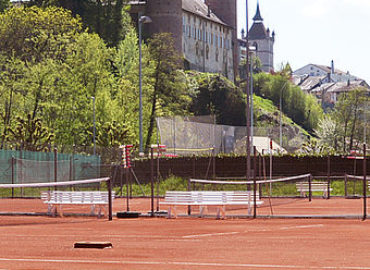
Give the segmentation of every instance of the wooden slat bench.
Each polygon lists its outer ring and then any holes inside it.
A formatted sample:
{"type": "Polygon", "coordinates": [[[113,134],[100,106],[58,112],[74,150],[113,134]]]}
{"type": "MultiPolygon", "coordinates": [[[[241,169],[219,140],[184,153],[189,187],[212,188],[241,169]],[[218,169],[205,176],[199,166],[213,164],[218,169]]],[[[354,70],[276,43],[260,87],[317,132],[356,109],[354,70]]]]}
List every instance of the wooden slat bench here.
{"type": "MultiPolygon", "coordinates": [[[[107,209],[109,202],[108,191],[50,191],[41,193],[41,198],[45,204],[48,204],[48,214],[55,216],[57,212],[57,206],[59,206],[59,212],[61,217],[63,217],[62,205],[91,205],[91,215],[95,215],[95,210],[98,205],[98,217],[100,217],[103,209],[103,213],[107,213],[107,209]]],[[[112,200],[114,199],[115,195],[114,191],[112,191],[112,200]]]]}
{"type": "MultiPolygon", "coordinates": [[[[323,192],[323,197],[327,198],[328,196],[328,187],[329,183],[327,182],[311,182],[311,192],[323,192]]],[[[309,183],[307,182],[298,182],[297,184],[296,182],[296,187],[301,196],[306,197],[306,195],[309,191],[309,183]]],[[[332,191],[332,188],[330,188],[330,191],[332,191]]]]}
{"type": "MultiPolygon", "coordinates": [[[[204,210],[207,209],[207,206],[213,206],[217,207],[217,218],[220,218],[220,212],[223,219],[226,215],[226,206],[231,205],[247,205],[249,214],[250,214],[252,207],[254,204],[253,196],[253,192],[247,191],[167,191],[165,195],[165,200],[159,203],[162,205],[167,205],[169,208],[168,213],[168,217],[171,218],[173,211],[173,215],[176,219],[177,215],[176,210],[176,206],[200,206],[200,216],[203,216],[204,210]]],[[[259,199],[259,195],[257,192],[256,202],[257,206],[258,206],[264,203],[259,199]]]]}

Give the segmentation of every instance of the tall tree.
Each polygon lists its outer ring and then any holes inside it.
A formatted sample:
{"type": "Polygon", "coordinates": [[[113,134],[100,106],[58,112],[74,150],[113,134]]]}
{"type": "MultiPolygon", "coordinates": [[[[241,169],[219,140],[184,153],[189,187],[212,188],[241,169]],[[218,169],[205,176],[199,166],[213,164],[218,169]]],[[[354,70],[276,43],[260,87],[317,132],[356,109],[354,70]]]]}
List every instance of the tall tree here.
{"type": "Polygon", "coordinates": [[[64,8],[70,10],[75,17],[77,15],[81,17],[84,25],[89,31],[97,33],[102,38],[105,40],[108,46],[117,46],[119,42],[124,36],[124,17],[126,14],[124,7],[127,1],[128,0],[55,0],[31,0],[29,5],[46,6],[50,6],[52,5],[64,8]]]}
{"type": "Polygon", "coordinates": [[[167,114],[182,114],[187,111],[190,99],[186,92],[186,87],[184,75],[179,70],[182,66],[182,60],[179,53],[174,46],[174,39],[170,33],[158,33],[160,34],[155,34],[149,42],[149,48],[153,69],[151,76],[153,82],[152,87],[153,87],[152,91],[149,95],[150,112],[149,119],[149,124],[145,146],[148,148],[151,142],[152,134],[154,129],[155,119],[158,108],[162,107],[164,112],[167,114]]]}
{"type": "Polygon", "coordinates": [[[10,0],[0,0],[0,13],[6,10],[10,5],[10,0]]]}
{"type": "Polygon", "coordinates": [[[362,141],[362,131],[360,127],[364,125],[361,122],[361,118],[364,122],[363,114],[363,110],[370,101],[368,93],[366,89],[361,87],[344,93],[339,96],[339,99],[335,106],[332,114],[335,121],[342,127],[339,131],[342,139],[343,153],[346,153],[358,145],[354,145],[362,141]]]}
{"type": "Polygon", "coordinates": [[[0,51],[9,57],[13,56],[22,60],[30,62],[40,62],[44,59],[49,58],[60,60],[66,58],[65,48],[68,43],[71,42],[75,35],[82,31],[82,26],[79,20],[72,17],[70,12],[67,12],[60,8],[50,7],[43,9],[34,7],[30,8],[13,8],[0,15],[0,51]]]}

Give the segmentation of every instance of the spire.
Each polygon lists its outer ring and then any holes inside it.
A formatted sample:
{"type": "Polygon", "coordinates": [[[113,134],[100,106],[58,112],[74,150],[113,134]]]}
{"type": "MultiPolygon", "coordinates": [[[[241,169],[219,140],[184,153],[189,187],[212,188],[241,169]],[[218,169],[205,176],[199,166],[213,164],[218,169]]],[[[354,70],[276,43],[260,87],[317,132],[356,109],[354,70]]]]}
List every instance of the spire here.
{"type": "Polygon", "coordinates": [[[263,20],[263,18],[262,18],[260,13],[259,2],[257,2],[257,8],[255,16],[253,18],[254,21],[257,22],[262,22],[263,20]]]}

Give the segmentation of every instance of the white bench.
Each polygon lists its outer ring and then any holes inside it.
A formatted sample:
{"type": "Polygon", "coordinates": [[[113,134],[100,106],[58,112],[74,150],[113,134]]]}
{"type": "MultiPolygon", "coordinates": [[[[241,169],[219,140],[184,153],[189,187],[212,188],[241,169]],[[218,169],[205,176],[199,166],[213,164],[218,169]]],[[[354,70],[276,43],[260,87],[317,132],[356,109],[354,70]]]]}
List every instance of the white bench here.
{"type": "MultiPolygon", "coordinates": [[[[102,211],[107,214],[107,207],[109,203],[109,197],[107,191],[55,191],[41,192],[41,198],[45,204],[48,204],[48,214],[55,216],[57,212],[57,206],[59,206],[59,211],[62,218],[63,216],[62,205],[91,205],[91,215],[94,215],[95,213],[96,206],[98,206],[98,217],[100,217],[102,211]]],[[[112,202],[116,194],[112,190],[112,202]]]]}
{"type": "MultiPolygon", "coordinates": [[[[171,218],[173,213],[175,218],[177,217],[176,206],[199,206],[200,210],[200,216],[203,216],[204,210],[207,209],[207,206],[212,206],[217,207],[217,218],[220,218],[220,211],[222,214],[222,218],[225,218],[226,214],[226,206],[231,205],[247,205],[249,215],[251,212],[252,207],[254,204],[254,199],[253,192],[249,191],[167,191],[165,195],[165,200],[159,203],[162,205],[169,205],[168,217],[171,218]]],[[[259,199],[259,195],[257,192],[256,201],[256,205],[258,206],[264,203],[259,199]]]]}
{"type": "MultiPolygon", "coordinates": [[[[323,197],[327,198],[328,196],[328,188],[329,184],[328,182],[311,182],[311,192],[323,192],[323,197]]],[[[309,183],[307,182],[298,182],[297,184],[296,182],[296,187],[301,196],[305,197],[307,192],[309,192],[309,183]]],[[[332,188],[329,189],[331,192],[332,190],[332,188]]]]}

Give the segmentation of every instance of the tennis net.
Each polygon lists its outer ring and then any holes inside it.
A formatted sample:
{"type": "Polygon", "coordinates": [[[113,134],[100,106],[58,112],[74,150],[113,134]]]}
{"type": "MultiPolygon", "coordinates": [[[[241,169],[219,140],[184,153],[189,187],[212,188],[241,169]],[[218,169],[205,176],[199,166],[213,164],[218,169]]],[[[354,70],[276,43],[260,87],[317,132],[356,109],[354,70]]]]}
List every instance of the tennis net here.
{"type": "Polygon", "coordinates": [[[100,178],[74,181],[70,181],[31,183],[5,184],[0,184],[0,215],[45,215],[84,216],[101,215],[106,214],[111,220],[112,216],[112,200],[115,194],[112,191],[110,177],[100,178]]]}
{"type": "MultiPolygon", "coordinates": [[[[361,218],[364,214],[364,205],[363,200],[350,200],[345,195],[345,190],[351,186],[345,182],[344,176],[340,179],[337,177],[333,178],[327,177],[314,177],[310,174],[303,175],[265,180],[266,179],[256,179],[253,181],[248,181],[238,178],[237,179],[224,177],[220,180],[190,179],[188,184],[189,190],[206,191],[249,191],[253,194],[256,194],[256,198],[262,202],[254,205],[257,217],[276,217],[297,218],[295,217],[316,218],[322,217],[361,218]]],[[[353,177],[347,176],[348,183],[350,179],[355,182],[358,188],[362,191],[359,181],[361,177],[353,177]]],[[[244,215],[248,212],[239,207],[237,209],[230,207],[238,215],[244,215]]],[[[249,207],[245,205],[244,209],[249,207]]]]}

